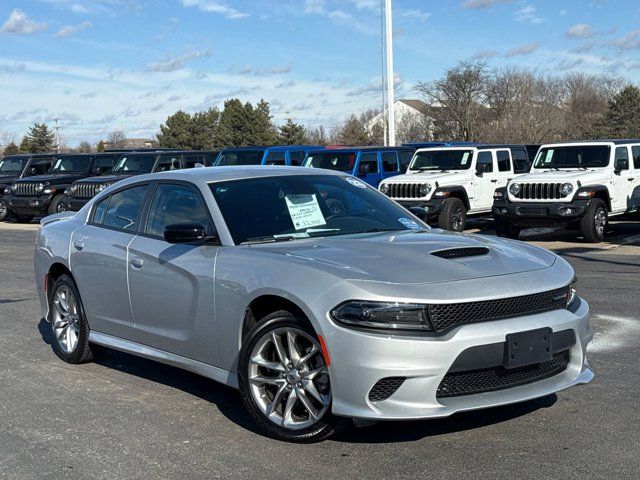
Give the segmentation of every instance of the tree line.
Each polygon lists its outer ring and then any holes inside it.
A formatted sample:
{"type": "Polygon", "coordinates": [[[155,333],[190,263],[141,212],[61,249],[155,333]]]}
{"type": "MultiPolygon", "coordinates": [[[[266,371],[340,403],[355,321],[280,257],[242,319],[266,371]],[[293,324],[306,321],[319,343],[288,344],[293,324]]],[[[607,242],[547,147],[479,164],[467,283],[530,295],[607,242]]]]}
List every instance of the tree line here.
{"type": "MultiPolygon", "coordinates": [[[[514,68],[491,68],[484,62],[464,61],[446,70],[441,77],[431,81],[418,83],[415,89],[427,104],[426,113],[396,120],[397,139],[401,142],[436,140],[476,141],[490,143],[542,143],[599,138],[640,138],[640,89],[615,77],[577,73],[555,75],[514,68]]],[[[342,124],[329,128],[322,126],[306,127],[290,118],[281,126],[274,125],[268,101],[261,100],[255,104],[234,98],[225,101],[221,109],[214,107],[193,113],[180,110],[167,117],[156,136],[157,147],[168,148],[217,150],[227,147],[306,144],[381,145],[383,141],[383,122],[371,122],[381,111],[374,109],[349,115],[342,124]]],[[[13,141],[4,141],[3,154],[52,152],[57,149],[85,153],[104,150],[106,142],[100,141],[96,146],[84,141],[74,149],[56,145],[54,134],[45,123],[35,123],[18,144],[13,141]]],[[[110,148],[125,148],[127,138],[122,130],[113,130],[106,139],[110,148]]]]}

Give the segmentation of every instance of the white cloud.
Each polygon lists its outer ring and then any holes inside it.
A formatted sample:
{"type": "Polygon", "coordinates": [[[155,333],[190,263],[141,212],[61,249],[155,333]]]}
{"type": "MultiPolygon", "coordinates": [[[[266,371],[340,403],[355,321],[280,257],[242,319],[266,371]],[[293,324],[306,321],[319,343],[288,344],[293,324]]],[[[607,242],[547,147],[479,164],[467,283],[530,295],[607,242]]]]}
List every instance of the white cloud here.
{"type": "Polygon", "coordinates": [[[477,9],[488,8],[498,4],[505,3],[509,3],[514,0],[467,0],[462,3],[462,7],[466,9],[477,9]]]}
{"type": "Polygon", "coordinates": [[[596,34],[595,33],[590,25],[585,23],[582,23],[571,26],[566,33],[566,37],[583,38],[587,38],[592,36],[596,34]]]}
{"type": "Polygon", "coordinates": [[[322,14],[326,13],[326,0],[305,0],[305,5],[304,14],[322,14]]]}
{"type": "Polygon", "coordinates": [[[168,57],[160,61],[151,63],[147,66],[147,70],[155,72],[172,72],[183,69],[186,63],[191,60],[199,58],[203,58],[211,56],[211,49],[205,49],[207,50],[188,51],[180,55],[172,57],[168,57]]]}
{"type": "Polygon", "coordinates": [[[206,13],[213,13],[222,15],[226,18],[231,19],[239,19],[249,17],[248,13],[241,12],[217,0],[180,0],[182,5],[185,7],[194,7],[206,13]]]}
{"type": "Polygon", "coordinates": [[[532,43],[526,44],[521,46],[512,48],[506,51],[504,55],[505,57],[510,58],[516,56],[530,55],[531,54],[538,50],[540,45],[537,41],[532,43]]]}
{"type": "Polygon", "coordinates": [[[544,18],[540,17],[536,14],[536,8],[532,5],[527,5],[515,12],[514,18],[518,21],[527,22],[533,24],[540,24],[546,20],[544,18]]]}
{"type": "Polygon", "coordinates": [[[65,38],[70,36],[80,31],[89,29],[93,27],[92,21],[85,21],[75,25],[65,25],[59,29],[55,36],[58,38],[65,38]]]}
{"type": "Polygon", "coordinates": [[[634,30],[629,33],[623,37],[610,43],[611,45],[618,48],[622,50],[634,50],[640,48],[640,30],[634,30]]]}
{"type": "Polygon", "coordinates": [[[17,9],[13,9],[10,14],[9,17],[5,22],[0,29],[0,33],[22,35],[29,35],[45,29],[46,25],[43,23],[39,23],[29,19],[24,11],[17,9]]]}
{"type": "Polygon", "coordinates": [[[423,11],[419,9],[409,9],[407,10],[400,10],[397,15],[400,17],[425,22],[431,17],[431,13],[423,11]]]}

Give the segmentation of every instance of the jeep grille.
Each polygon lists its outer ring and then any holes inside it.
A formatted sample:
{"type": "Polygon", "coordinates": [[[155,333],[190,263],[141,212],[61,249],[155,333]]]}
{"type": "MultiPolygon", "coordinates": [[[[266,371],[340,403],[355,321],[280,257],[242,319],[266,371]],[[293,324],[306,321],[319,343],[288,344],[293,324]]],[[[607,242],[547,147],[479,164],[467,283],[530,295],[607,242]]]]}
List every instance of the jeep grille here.
{"type": "Polygon", "coordinates": [[[77,183],[74,188],[71,192],[71,196],[77,198],[93,198],[97,193],[97,189],[100,184],[94,183],[77,183]]]}
{"type": "Polygon", "coordinates": [[[37,191],[38,184],[30,182],[21,182],[17,183],[14,192],[17,195],[36,195],[40,192],[37,191]]]}
{"type": "Polygon", "coordinates": [[[391,198],[423,198],[419,191],[422,184],[418,183],[399,183],[393,184],[389,184],[389,189],[387,195],[391,198]]]}
{"type": "Polygon", "coordinates": [[[562,183],[522,183],[520,191],[515,197],[519,199],[548,200],[565,198],[560,191],[562,183]]]}

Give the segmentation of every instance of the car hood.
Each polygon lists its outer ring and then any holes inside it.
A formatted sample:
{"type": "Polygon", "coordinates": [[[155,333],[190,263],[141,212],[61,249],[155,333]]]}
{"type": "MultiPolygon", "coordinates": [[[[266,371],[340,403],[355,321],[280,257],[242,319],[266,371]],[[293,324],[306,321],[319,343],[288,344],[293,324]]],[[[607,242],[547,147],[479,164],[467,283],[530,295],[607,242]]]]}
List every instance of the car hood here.
{"type": "Polygon", "coordinates": [[[33,176],[20,180],[20,182],[31,183],[56,184],[67,184],[82,178],[86,177],[87,174],[81,173],[74,173],[70,174],[60,174],[56,175],[48,174],[33,176]]]}
{"type": "Polygon", "coordinates": [[[384,181],[384,183],[406,183],[427,182],[432,183],[437,182],[440,184],[445,183],[449,184],[467,178],[468,174],[468,171],[450,171],[446,172],[438,171],[421,171],[423,172],[409,173],[392,177],[384,181]]]}
{"type": "Polygon", "coordinates": [[[467,235],[439,230],[428,230],[421,232],[406,231],[382,234],[364,234],[289,241],[285,243],[255,244],[250,247],[266,255],[285,256],[289,261],[311,265],[315,268],[329,271],[345,280],[360,280],[400,284],[415,284],[436,283],[513,274],[549,268],[555,263],[556,255],[546,250],[516,241],[487,237],[479,235],[467,235]],[[469,247],[484,247],[489,251],[485,254],[447,259],[431,254],[440,251],[469,247]]]}
{"type": "Polygon", "coordinates": [[[519,182],[544,183],[561,183],[570,182],[575,184],[578,181],[585,185],[589,183],[600,181],[606,178],[606,171],[603,169],[577,170],[568,170],[544,170],[533,172],[520,176],[514,181],[519,182]]]}

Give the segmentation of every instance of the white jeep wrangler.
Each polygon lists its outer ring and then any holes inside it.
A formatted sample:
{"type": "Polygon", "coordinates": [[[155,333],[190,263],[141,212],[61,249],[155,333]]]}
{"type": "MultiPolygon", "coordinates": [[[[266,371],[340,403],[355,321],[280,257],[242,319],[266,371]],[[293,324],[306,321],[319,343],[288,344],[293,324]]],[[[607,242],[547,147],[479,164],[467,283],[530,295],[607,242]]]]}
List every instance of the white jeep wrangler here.
{"type": "Polygon", "coordinates": [[[586,242],[601,242],[604,237],[608,218],[640,210],[640,140],[606,140],[542,145],[537,154],[531,172],[510,181],[507,187],[495,190],[493,211],[498,235],[517,238],[522,227],[551,226],[578,229],[586,242]]]}
{"type": "Polygon", "coordinates": [[[495,188],[506,187],[508,181],[514,177],[514,160],[523,165],[527,163],[527,151],[523,145],[491,145],[471,144],[466,146],[423,148],[416,151],[405,174],[388,178],[382,181],[379,186],[380,191],[426,220],[437,220],[438,226],[443,229],[457,231],[464,231],[467,215],[491,214],[495,188]]]}

